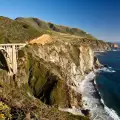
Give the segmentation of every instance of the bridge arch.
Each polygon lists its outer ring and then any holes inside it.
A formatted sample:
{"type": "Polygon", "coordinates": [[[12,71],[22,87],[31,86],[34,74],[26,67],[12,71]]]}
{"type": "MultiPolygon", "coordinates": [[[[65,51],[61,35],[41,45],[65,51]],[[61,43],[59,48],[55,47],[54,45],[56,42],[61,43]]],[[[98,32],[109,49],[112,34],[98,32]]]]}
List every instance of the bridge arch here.
{"type": "Polygon", "coordinates": [[[0,49],[0,68],[4,70],[5,70],[10,73],[10,72],[14,72],[13,71],[11,67],[11,63],[10,65],[11,61],[10,56],[9,55],[5,49],[0,49]]]}
{"type": "Polygon", "coordinates": [[[17,58],[18,58],[17,54],[18,50],[27,45],[24,43],[15,43],[11,44],[0,44],[0,55],[2,59],[0,60],[1,64],[0,63],[1,67],[2,68],[8,71],[10,74],[9,73],[10,76],[13,75],[17,73],[17,58]]]}

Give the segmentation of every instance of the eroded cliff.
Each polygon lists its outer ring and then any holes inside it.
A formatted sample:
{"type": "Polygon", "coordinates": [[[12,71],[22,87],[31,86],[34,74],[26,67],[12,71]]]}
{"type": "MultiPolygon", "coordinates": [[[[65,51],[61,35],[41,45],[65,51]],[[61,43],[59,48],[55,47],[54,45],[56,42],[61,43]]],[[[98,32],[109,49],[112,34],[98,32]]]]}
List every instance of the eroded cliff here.
{"type": "Polygon", "coordinates": [[[1,24],[0,25],[0,43],[5,43],[28,42],[32,39],[31,45],[27,45],[24,49],[18,51],[18,70],[17,75],[9,76],[6,70],[7,66],[6,67],[5,62],[2,58],[3,55],[1,53],[0,63],[1,67],[0,72],[0,113],[4,119],[17,119],[21,120],[25,119],[27,120],[31,119],[36,120],[89,120],[89,111],[84,108],[83,104],[81,91],[77,92],[73,88],[77,85],[78,81],[83,81],[85,77],[90,71],[94,71],[95,68],[99,68],[101,65],[96,57],[94,57],[94,51],[100,51],[109,50],[113,47],[113,43],[107,43],[101,40],[98,40],[91,35],[79,29],[56,25],[52,23],[47,23],[38,19],[34,18],[29,18],[25,19],[21,18],[16,20],[14,20],[4,17],[0,17],[1,24]],[[58,110],[58,108],[64,109],[65,108],[78,108],[81,110],[79,116],[68,113],[63,112],[58,110]],[[39,39],[41,41],[35,41],[39,39]],[[32,44],[35,42],[36,44],[32,44]]]}
{"type": "Polygon", "coordinates": [[[81,98],[83,94],[78,93],[72,89],[72,86],[76,86],[76,82],[84,80],[85,75],[94,70],[95,67],[99,67],[98,61],[96,59],[92,50],[88,45],[80,44],[77,45],[73,43],[63,42],[53,42],[55,43],[51,43],[43,45],[39,45],[35,44],[31,45],[28,45],[24,48],[18,52],[18,72],[15,76],[11,77],[6,74],[6,72],[1,72],[1,80],[0,95],[3,100],[1,100],[13,108],[17,108],[21,110],[25,114],[22,114],[24,118],[26,116],[24,115],[38,119],[46,118],[47,119],[57,119],[64,120],[62,119],[68,120],[68,118],[71,119],[86,119],[89,115],[89,113],[82,113],[81,111],[81,115],[87,115],[87,117],[85,118],[80,116],[76,116],[76,117],[70,114],[64,113],[62,116],[62,113],[58,110],[56,109],[61,108],[72,108],[74,107],[82,109],[80,110],[85,110],[83,107],[81,98]],[[56,111],[54,114],[51,112],[56,111]],[[7,88],[9,90],[6,92],[7,88]],[[48,118],[49,114],[51,116],[48,118]]]}

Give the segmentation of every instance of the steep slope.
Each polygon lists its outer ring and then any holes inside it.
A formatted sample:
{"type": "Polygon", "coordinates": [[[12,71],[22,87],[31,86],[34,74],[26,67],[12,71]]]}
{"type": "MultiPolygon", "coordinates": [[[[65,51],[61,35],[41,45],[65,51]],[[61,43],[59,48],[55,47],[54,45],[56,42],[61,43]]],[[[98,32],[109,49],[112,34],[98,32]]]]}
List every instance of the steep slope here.
{"type": "Polygon", "coordinates": [[[58,32],[63,33],[74,35],[80,36],[83,37],[91,38],[95,39],[93,36],[80,29],[76,28],[72,28],[65,26],[58,25],[48,22],[43,21],[37,18],[16,18],[17,21],[22,21],[29,24],[30,25],[39,31],[41,31],[45,30],[58,32]]]}
{"type": "MultiPolygon", "coordinates": [[[[30,118],[34,120],[39,120],[43,119],[47,120],[88,120],[89,114],[89,110],[87,110],[83,107],[82,102],[83,102],[81,98],[82,94],[76,92],[73,88],[77,85],[77,81],[82,81],[86,75],[96,67],[98,67],[96,62],[96,58],[94,61],[94,54],[90,47],[86,45],[76,45],[72,43],[66,42],[56,42],[52,43],[43,45],[29,45],[24,48],[18,52],[18,73],[12,77],[7,75],[5,71],[0,70],[0,97],[2,102],[6,104],[10,107],[12,116],[15,119],[23,120],[26,117],[30,118]],[[58,109],[64,108],[68,108],[73,111],[75,107],[79,109],[79,114],[76,113],[76,116],[69,113],[64,113],[58,109]]],[[[7,112],[5,115],[7,116],[7,112]]]]}
{"type": "Polygon", "coordinates": [[[44,44],[53,42],[53,40],[51,36],[47,34],[43,34],[43,35],[39,37],[29,41],[29,44],[36,44],[34,43],[39,44],[45,45],[44,44]]]}
{"type": "Polygon", "coordinates": [[[24,22],[17,21],[4,17],[1,16],[0,19],[0,43],[10,43],[25,42],[27,40],[32,39],[41,35],[42,34],[27,24],[23,23],[24,22]]]}
{"type": "Polygon", "coordinates": [[[104,41],[100,40],[98,40],[92,36],[93,35],[88,34],[82,30],[77,28],[72,28],[65,26],[58,25],[51,23],[45,22],[39,19],[35,18],[18,18],[15,20],[10,19],[6,17],[2,17],[1,15],[0,20],[0,43],[22,43],[27,42],[33,39],[35,39],[39,37],[44,34],[49,34],[53,41],[68,41],[81,44],[81,43],[88,44],[95,50],[110,50],[112,45],[113,46],[115,46],[111,43],[105,43],[104,41]]]}
{"type": "Polygon", "coordinates": [[[5,119],[17,119],[21,120],[25,119],[42,120],[88,120],[91,114],[89,110],[84,108],[83,104],[82,95],[81,91],[77,92],[74,88],[78,85],[78,81],[80,82],[84,80],[85,76],[96,68],[98,68],[101,66],[98,60],[94,57],[94,53],[91,49],[98,50],[106,50],[111,49],[109,45],[103,41],[97,40],[83,32],[79,32],[82,30],[74,30],[77,32],[70,32],[74,29],[68,32],[66,29],[69,27],[66,28],[41,21],[41,22],[37,19],[23,20],[23,17],[16,20],[12,20],[4,17],[0,17],[1,37],[1,43],[16,42],[27,42],[32,43],[21,50],[18,51],[18,73],[12,76],[8,76],[7,71],[0,69],[0,102],[2,106],[7,105],[8,112],[2,110],[2,112],[5,116],[5,119]],[[73,108],[78,108],[80,113],[74,113],[75,115],[69,113],[65,113],[58,110],[62,110],[67,108],[72,111],[76,110],[73,108]],[[46,32],[48,34],[42,34],[46,32]]]}

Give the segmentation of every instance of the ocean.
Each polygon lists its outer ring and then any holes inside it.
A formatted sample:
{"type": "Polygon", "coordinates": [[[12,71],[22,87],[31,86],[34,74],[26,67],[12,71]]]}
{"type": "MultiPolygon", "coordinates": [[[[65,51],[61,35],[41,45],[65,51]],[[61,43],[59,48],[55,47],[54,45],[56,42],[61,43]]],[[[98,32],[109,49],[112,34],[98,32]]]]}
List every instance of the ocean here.
{"type": "Polygon", "coordinates": [[[108,65],[107,69],[100,72],[98,74],[96,78],[96,82],[97,88],[100,93],[100,95],[105,104],[109,110],[113,110],[113,118],[115,113],[120,117],[120,51],[111,51],[107,52],[101,53],[98,55],[97,56],[101,64],[102,63],[104,65],[108,65]]]}

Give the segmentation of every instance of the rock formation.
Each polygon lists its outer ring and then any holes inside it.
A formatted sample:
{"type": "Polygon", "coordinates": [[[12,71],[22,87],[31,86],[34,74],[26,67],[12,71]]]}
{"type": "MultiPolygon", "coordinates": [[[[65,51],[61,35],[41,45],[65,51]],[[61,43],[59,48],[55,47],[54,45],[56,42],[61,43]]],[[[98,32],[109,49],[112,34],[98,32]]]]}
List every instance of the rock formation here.
{"type": "MultiPolygon", "coordinates": [[[[84,80],[85,76],[96,68],[102,67],[98,60],[94,55],[94,51],[109,50],[111,49],[111,45],[95,38],[94,37],[79,29],[56,25],[51,23],[47,23],[38,19],[34,18],[26,19],[20,18],[16,20],[12,20],[4,17],[0,17],[0,28],[3,29],[1,38],[0,37],[1,43],[16,42],[26,42],[31,43],[25,47],[21,50],[18,51],[18,73],[10,77],[5,70],[0,69],[0,100],[1,106],[7,106],[8,112],[4,111],[4,109],[1,110],[4,115],[5,119],[17,119],[21,120],[25,119],[42,120],[89,120],[89,110],[85,110],[83,104],[81,91],[77,92],[72,88],[76,86],[79,80],[79,83],[84,80]],[[63,112],[58,110],[59,107],[61,110],[65,108],[79,108],[81,111],[79,115],[74,115],[69,113],[63,112]]],[[[3,60],[2,57],[0,60],[3,60]]]]}
{"type": "Polygon", "coordinates": [[[90,47],[87,45],[79,45],[77,46],[73,44],[71,44],[67,42],[63,43],[64,42],[57,42],[48,44],[43,45],[39,45],[33,44],[34,45],[29,45],[23,50],[19,51],[19,73],[17,77],[17,83],[19,87],[24,84],[28,84],[34,96],[39,99],[43,102],[48,105],[56,106],[62,108],[71,108],[74,106],[77,108],[85,109],[83,108],[82,107],[82,103],[81,99],[82,95],[78,93],[71,88],[71,86],[76,86],[76,82],[84,80],[85,75],[87,74],[95,68],[93,67],[100,66],[97,62],[99,61],[94,58],[94,54],[90,47]]]}
{"type": "Polygon", "coordinates": [[[119,45],[117,44],[108,42],[107,44],[112,48],[114,49],[115,48],[119,48],[119,45]]]}
{"type": "MultiPolygon", "coordinates": [[[[28,102],[24,103],[24,99],[28,99],[26,96],[30,97],[31,99],[30,103],[33,104],[32,101],[35,100],[34,96],[44,103],[49,106],[55,106],[58,108],[70,108],[74,107],[79,108],[84,111],[84,107],[83,109],[81,98],[83,96],[72,89],[72,86],[76,86],[76,82],[84,80],[85,75],[87,74],[95,68],[97,63],[99,62],[94,59],[94,54],[90,47],[87,45],[77,45],[72,43],[66,42],[53,42],[55,43],[44,44],[46,45],[35,44],[26,46],[26,47],[18,52],[19,59],[18,60],[18,73],[15,77],[11,78],[6,75],[7,74],[1,75],[2,84],[3,83],[7,80],[8,87],[11,83],[15,85],[19,92],[24,91],[24,94],[28,94],[24,97],[20,94],[19,93],[19,98],[20,100],[22,96],[23,102],[16,101],[17,97],[16,95],[12,98],[12,102],[17,106],[21,107],[22,109],[22,106],[28,105],[28,102]],[[25,90],[23,88],[29,87],[29,89],[25,90]]],[[[7,93],[5,93],[0,87],[0,89],[2,93],[0,95],[4,98],[8,100],[9,98],[14,96],[10,95],[8,98],[7,93]]],[[[36,113],[38,117],[38,119],[42,118],[42,117],[38,115],[42,113],[40,112],[33,112],[35,116],[36,113]]],[[[26,115],[32,115],[31,110],[29,114],[28,111],[27,111],[26,115]]],[[[10,92],[9,94],[13,94],[9,91],[10,92]]]]}

